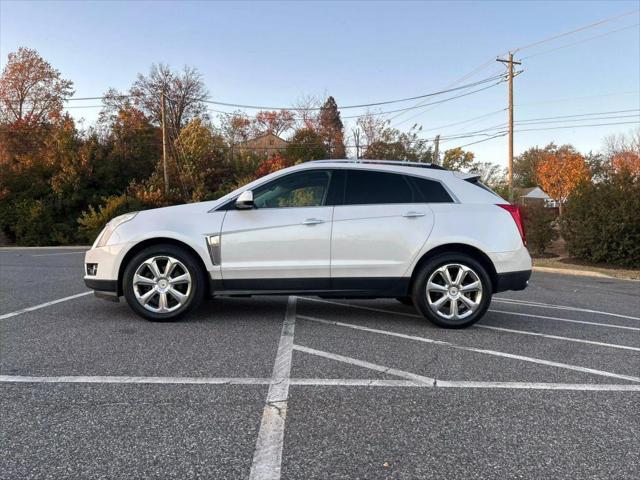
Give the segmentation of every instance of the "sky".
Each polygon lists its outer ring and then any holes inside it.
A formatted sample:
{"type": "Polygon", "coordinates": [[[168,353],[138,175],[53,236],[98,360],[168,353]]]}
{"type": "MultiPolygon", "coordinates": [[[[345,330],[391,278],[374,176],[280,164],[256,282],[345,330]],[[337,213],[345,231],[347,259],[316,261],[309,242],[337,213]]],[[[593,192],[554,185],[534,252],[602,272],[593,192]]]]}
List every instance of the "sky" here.
{"type": "MultiPolygon", "coordinates": [[[[233,2],[157,1],[37,2],[0,0],[0,69],[6,64],[7,54],[21,46],[35,49],[75,85],[75,97],[101,96],[110,86],[125,92],[139,73],[147,73],[152,63],[165,63],[176,69],[192,65],[200,70],[212,101],[290,107],[303,95],[334,96],[339,106],[369,103],[417,96],[481,80],[506,71],[495,59],[498,55],[607,19],[605,23],[516,51],[523,72],[514,79],[515,121],[583,114],[571,119],[554,119],[555,123],[517,125],[514,139],[515,155],[534,145],[571,143],[582,152],[601,150],[604,136],[629,132],[640,123],[640,1],[561,1],[337,2],[233,2]],[[572,126],[620,122],[637,123],[579,128],[572,126]],[[566,126],[552,130],[530,130],[566,126]]],[[[391,125],[405,130],[417,121],[423,138],[448,137],[472,133],[507,122],[507,83],[437,105],[410,110],[392,120],[391,125]]],[[[507,165],[507,137],[499,137],[464,147],[474,152],[478,160],[507,165]]],[[[87,127],[94,122],[99,111],[96,101],[68,103],[90,107],[68,110],[87,127]]],[[[441,150],[487,139],[488,135],[441,141],[441,150]]],[[[413,107],[419,100],[377,107],[374,112],[413,107]]],[[[430,98],[433,102],[487,85],[430,98]]],[[[342,116],[363,114],[363,109],[342,110],[342,116]]],[[[354,121],[346,118],[347,131],[354,121]]]]}

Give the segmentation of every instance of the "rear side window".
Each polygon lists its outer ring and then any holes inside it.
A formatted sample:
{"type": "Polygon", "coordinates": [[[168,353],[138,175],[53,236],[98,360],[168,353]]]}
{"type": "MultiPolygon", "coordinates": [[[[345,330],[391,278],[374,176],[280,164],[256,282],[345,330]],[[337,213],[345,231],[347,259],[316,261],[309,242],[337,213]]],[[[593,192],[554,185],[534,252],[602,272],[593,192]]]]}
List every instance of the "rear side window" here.
{"type": "Polygon", "coordinates": [[[441,183],[437,181],[421,178],[413,177],[409,177],[417,194],[416,202],[433,203],[450,203],[454,201],[441,183]]]}
{"type": "Polygon", "coordinates": [[[410,187],[407,181],[403,175],[390,173],[361,170],[349,170],[347,174],[347,179],[345,193],[345,205],[379,204],[412,203],[413,195],[410,187]]]}

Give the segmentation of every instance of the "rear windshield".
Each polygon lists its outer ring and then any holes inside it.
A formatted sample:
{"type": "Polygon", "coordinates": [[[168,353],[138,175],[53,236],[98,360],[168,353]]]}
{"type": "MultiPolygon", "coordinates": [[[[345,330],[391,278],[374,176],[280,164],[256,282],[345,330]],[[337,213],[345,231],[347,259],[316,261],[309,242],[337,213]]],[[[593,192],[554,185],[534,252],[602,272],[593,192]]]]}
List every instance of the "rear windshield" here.
{"type": "Polygon", "coordinates": [[[465,181],[477,186],[490,193],[503,201],[502,197],[495,192],[490,188],[484,184],[480,181],[479,177],[469,177],[471,178],[466,178],[465,181]]]}

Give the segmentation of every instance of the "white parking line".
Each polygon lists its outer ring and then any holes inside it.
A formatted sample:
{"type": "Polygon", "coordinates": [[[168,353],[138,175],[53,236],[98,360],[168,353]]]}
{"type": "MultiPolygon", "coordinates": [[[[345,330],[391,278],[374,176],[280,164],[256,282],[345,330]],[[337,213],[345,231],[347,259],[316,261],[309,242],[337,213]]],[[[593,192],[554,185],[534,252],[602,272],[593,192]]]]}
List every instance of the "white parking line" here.
{"type": "Polygon", "coordinates": [[[72,252],[57,253],[43,254],[33,254],[30,256],[35,257],[56,256],[61,255],[65,255],[82,254],[86,253],[86,250],[82,250],[84,251],[72,252]]]}
{"type": "Polygon", "coordinates": [[[431,344],[440,345],[461,350],[479,353],[518,360],[547,366],[551,366],[575,371],[640,383],[640,377],[636,377],[608,372],[590,368],[577,366],[564,363],[551,361],[497,351],[463,346],[444,341],[394,332],[382,330],[346,323],[334,321],[330,321],[314,317],[298,315],[298,318],[325,324],[338,326],[374,333],[397,337],[431,344]]]}
{"type": "Polygon", "coordinates": [[[281,465],[285,423],[287,411],[289,384],[289,379],[291,368],[296,311],[296,297],[291,296],[288,300],[287,308],[269,390],[264,408],[250,472],[249,480],[279,480],[281,475],[281,465]]]}
{"type": "Polygon", "coordinates": [[[318,350],[298,345],[294,345],[294,350],[340,362],[349,364],[365,368],[385,374],[397,376],[409,380],[421,383],[434,384],[435,379],[401,370],[396,369],[361,360],[355,358],[318,350]]]}
{"type": "Polygon", "coordinates": [[[198,385],[202,384],[215,385],[269,385],[273,379],[265,378],[239,377],[166,377],[144,376],[53,376],[49,377],[37,376],[0,375],[0,383],[88,383],[111,384],[193,384],[198,385]]]}
{"type": "MultiPolygon", "coordinates": [[[[413,387],[426,388],[462,388],[562,390],[581,391],[621,391],[640,392],[640,385],[628,384],[575,384],[553,383],[501,382],[467,381],[449,381],[437,380],[435,384],[408,380],[372,379],[344,379],[292,378],[288,381],[290,386],[308,386],[312,387],[333,386],[409,388],[413,387]]],[[[270,385],[272,378],[230,377],[138,377],[114,376],[67,376],[47,377],[0,375],[0,383],[46,383],[59,384],[63,383],[76,384],[154,384],[177,385],[270,385]]]]}
{"type": "Polygon", "coordinates": [[[640,331],[640,327],[633,327],[594,322],[561,318],[516,312],[497,310],[493,309],[489,309],[488,311],[494,313],[506,314],[524,317],[538,318],[542,319],[587,325],[620,329],[635,331],[640,331]]]}
{"type": "MultiPolygon", "coordinates": [[[[621,349],[636,351],[640,351],[640,348],[607,343],[587,340],[570,337],[559,336],[540,333],[479,324],[475,324],[473,328],[480,328],[519,334],[544,337],[552,339],[569,341],[621,349]]],[[[409,313],[351,304],[311,298],[305,297],[300,297],[306,300],[318,301],[326,303],[354,308],[398,315],[422,319],[421,315],[409,313]]],[[[524,315],[537,318],[561,320],[567,319],[556,319],[553,317],[547,317],[529,314],[520,314],[512,312],[496,311],[496,313],[503,313],[515,315],[524,315]]],[[[634,330],[640,330],[634,327],[619,327],[634,330]]],[[[613,326],[605,324],[596,324],[599,326],[613,326]]],[[[575,322],[586,323],[586,322],[575,321],[575,322]]]]}
{"type": "Polygon", "coordinates": [[[0,315],[0,320],[2,320],[22,314],[44,308],[53,305],[85,296],[93,293],[93,291],[85,292],[58,299],[33,306],[24,308],[16,311],[0,315]]]}
{"type": "Polygon", "coordinates": [[[574,342],[612,348],[636,351],[640,352],[640,348],[636,347],[601,342],[588,340],[562,336],[552,335],[542,333],[527,331],[484,325],[475,325],[475,327],[511,333],[542,337],[557,340],[574,342]]]}
{"type": "Polygon", "coordinates": [[[499,298],[493,298],[492,302],[504,303],[516,305],[527,306],[551,309],[556,309],[598,314],[640,321],[640,317],[637,317],[590,309],[568,306],[549,304],[537,302],[518,300],[499,298]]]}

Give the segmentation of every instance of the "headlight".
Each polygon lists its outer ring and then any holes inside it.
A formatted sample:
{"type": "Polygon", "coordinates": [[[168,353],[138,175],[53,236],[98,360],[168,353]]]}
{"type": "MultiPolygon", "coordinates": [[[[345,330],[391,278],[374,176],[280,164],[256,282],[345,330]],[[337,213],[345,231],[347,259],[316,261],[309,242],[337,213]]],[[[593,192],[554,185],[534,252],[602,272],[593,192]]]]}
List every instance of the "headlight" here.
{"type": "Polygon", "coordinates": [[[110,221],[108,223],[103,230],[99,235],[94,244],[94,248],[97,247],[101,247],[106,245],[113,232],[122,224],[131,220],[136,216],[138,212],[132,212],[114,218],[110,221]]]}

